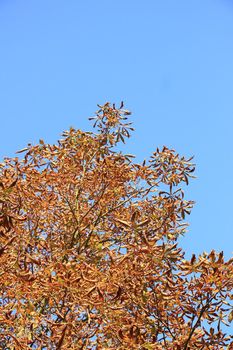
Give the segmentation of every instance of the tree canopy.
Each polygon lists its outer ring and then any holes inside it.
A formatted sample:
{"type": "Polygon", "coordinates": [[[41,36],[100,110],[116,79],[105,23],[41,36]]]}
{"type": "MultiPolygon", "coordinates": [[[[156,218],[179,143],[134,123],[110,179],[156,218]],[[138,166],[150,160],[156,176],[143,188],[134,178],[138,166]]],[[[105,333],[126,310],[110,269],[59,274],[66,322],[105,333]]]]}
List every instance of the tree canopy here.
{"type": "Polygon", "coordinates": [[[122,153],[117,145],[129,138],[133,129],[128,119],[130,112],[124,109],[123,103],[119,108],[107,103],[100,107],[93,119],[96,132],[86,132],[72,128],[63,133],[63,138],[54,145],[47,144],[42,140],[19,151],[20,157],[4,159],[0,167],[0,349],[120,349],[156,350],[221,349],[233,349],[232,336],[225,330],[232,319],[233,258],[225,262],[223,254],[212,251],[187,260],[178,243],[179,236],[185,234],[187,226],[185,219],[194,203],[185,199],[182,186],[187,184],[194,171],[193,159],[179,156],[175,151],[166,147],[156,150],[148,161],[137,164],[132,155],[122,153]]]}

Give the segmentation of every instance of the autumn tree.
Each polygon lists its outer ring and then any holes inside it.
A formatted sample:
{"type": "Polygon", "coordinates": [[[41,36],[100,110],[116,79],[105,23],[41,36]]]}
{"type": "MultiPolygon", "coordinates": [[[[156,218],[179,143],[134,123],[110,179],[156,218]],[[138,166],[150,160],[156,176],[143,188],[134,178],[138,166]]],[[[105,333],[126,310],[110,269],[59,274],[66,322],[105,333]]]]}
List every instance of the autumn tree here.
{"type": "Polygon", "coordinates": [[[186,232],[185,216],[190,213],[193,202],[185,200],[182,184],[187,185],[194,169],[191,159],[185,159],[166,147],[153,153],[149,161],[137,164],[132,156],[120,152],[118,145],[129,137],[133,129],[128,121],[129,112],[121,105],[119,109],[107,103],[101,107],[94,118],[95,133],[72,129],[63,133],[63,137],[56,145],[45,144],[42,139],[37,146],[30,145],[19,152],[20,156],[12,159],[6,158],[0,168],[0,349],[10,349],[136,349],[144,350],[233,349],[232,337],[226,329],[232,318],[233,259],[224,262],[223,253],[209,252],[186,261],[183,250],[178,246],[178,238],[186,232]]]}

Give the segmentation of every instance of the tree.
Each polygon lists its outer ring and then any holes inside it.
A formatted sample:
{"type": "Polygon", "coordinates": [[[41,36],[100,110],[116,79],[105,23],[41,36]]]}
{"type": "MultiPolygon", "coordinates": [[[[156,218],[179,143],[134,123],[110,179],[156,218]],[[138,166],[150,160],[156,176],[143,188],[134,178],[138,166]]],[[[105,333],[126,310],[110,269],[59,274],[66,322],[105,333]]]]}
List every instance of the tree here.
{"type": "Polygon", "coordinates": [[[183,251],[178,245],[178,238],[185,233],[187,225],[184,221],[194,202],[185,200],[181,185],[189,182],[195,168],[190,159],[185,159],[166,147],[161,150],[157,149],[148,162],[136,164],[132,156],[119,151],[118,144],[128,138],[133,129],[127,119],[130,113],[121,105],[119,109],[106,102],[93,119],[96,133],[82,131],[71,128],[56,145],[45,144],[42,139],[37,146],[30,145],[17,153],[25,153],[19,158],[6,159],[0,165],[0,329],[1,349],[137,349],[144,350],[233,349],[232,337],[223,331],[233,318],[232,298],[233,276],[233,258],[225,263],[223,254],[214,251],[186,260],[183,251]]]}

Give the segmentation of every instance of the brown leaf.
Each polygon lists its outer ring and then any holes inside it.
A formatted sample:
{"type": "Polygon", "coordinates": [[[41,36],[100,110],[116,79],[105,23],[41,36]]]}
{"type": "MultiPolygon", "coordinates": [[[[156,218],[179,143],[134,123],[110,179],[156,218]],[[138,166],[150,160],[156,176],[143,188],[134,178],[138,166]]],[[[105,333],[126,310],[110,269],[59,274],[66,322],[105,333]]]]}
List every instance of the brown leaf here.
{"type": "Polygon", "coordinates": [[[118,222],[124,226],[129,227],[131,227],[131,223],[126,221],[120,220],[122,219],[115,219],[117,218],[113,219],[117,222],[118,222]]]}
{"type": "Polygon", "coordinates": [[[67,327],[67,326],[66,324],[64,328],[63,328],[61,336],[57,344],[56,350],[57,348],[57,350],[61,349],[65,336],[66,331],[67,327]]]}

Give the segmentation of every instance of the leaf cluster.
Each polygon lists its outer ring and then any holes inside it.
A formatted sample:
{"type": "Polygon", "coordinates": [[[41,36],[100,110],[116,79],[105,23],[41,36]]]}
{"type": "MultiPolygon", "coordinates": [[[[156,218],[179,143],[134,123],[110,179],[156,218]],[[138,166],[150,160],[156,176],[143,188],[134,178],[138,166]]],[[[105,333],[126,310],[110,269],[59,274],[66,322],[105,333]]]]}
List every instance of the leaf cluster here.
{"type": "Polygon", "coordinates": [[[42,140],[36,145],[31,145],[19,151],[20,157],[6,159],[0,165],[0,345],[1,349],[136,349],[144,350],[233,349],[232,337],[223,330],[233,319],[232,297],[233,277],[233,260],[224,261],[223,253],[210,252],[186,261],[183,250],[178,246],[178,238],[185,233],[187,226],[185,220],[194,203],[185,199],[183,189],[193,175],[194,165],[191,158],[185,159],[166,147],[153,153],[149,161],[137,165],[131,155],[123,154],[115,147],[128,138],[133,129],[128,119],[130,112],[124,109],[123,104],[118,108],[107,103],[100,107],[93,119],[96,132],[86,132],[72,128],[63,133],[63,138],[54,145],[47,144],[42,140]]]}

